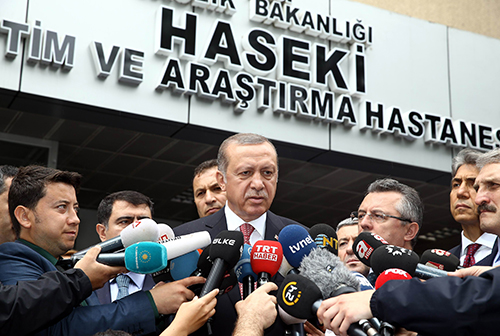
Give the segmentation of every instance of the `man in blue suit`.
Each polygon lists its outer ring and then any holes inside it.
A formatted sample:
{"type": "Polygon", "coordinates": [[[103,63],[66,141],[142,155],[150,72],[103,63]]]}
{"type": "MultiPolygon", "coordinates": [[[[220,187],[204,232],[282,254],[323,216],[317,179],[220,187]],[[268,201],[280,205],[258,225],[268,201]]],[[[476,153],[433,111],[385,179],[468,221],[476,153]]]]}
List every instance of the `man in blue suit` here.
{"type": "MultiPolygon", "coordinates": [[[[271,142],[265,137],[255,134],[236,134],[225,140],[219,148],[217,182],[226,194],[227,200],[226,205],[218,212],[191,222],[186,223],[173,229],[176,235],[182,235],[198,231],[208,231],[213,239],[223,230],[241,230],[242,224],[249,228],[249,240],[252,245],[259,240],[275,240],[282,228],[289,224],[299,224],[295,221],[273,214],[269,210],[276,192],[278,176],[277,152],[271,142]]],[[[235,286],[229,293],[219,296],[215,314],[212,325],[213,334],[218,336],[231,335],[237,315],[234,306],[241,298],[238,286],[235,286]]],[[[274,324],[265,331],[267,335],[284,335],[284,323],[278,318],[274,324]]],[[[207,334],[207,328],[201,328],[195,335],[202,335],[207,334]]],[[[279,284],[283,278],[278,274],[274,280],[279,284]]]]}
{"type": "Polygon", "coordinates": [[[452,177],[450,196],[450,211],[455,220],[460,223],[463,230],[461,234],[461,243],[448,251],[460,258],[460,265],[467,267],[474,265],[487,266],[491,266],[498,251],[498,243],[497,236],[491,233],[484,232],[480,227],[479,216],[477,210],[477,204],[475,203],[476,191],[473,186],[476,178],[479,172],[476,162],[481,153],[471,149],[463,149],[453,158],[452,167],[452,177]]]}
{"type": "MultiPolygon", "coordinates": [[[[0,244],[0,281],[5,285],[15,284],[19,281],[38,279],[44,273],[58,270],[57,265],[59,257],[73,247],[79,228],[77,192],[80,184],[81,174],[37,166],[21,167],[9,190],[9,211],[18,241],[0,244]]],[[[180,281],[160,285],[147,292],[137,292],[111,304],[92,306],[81,305],[73,309],[70,314],[38,333],[40,335],[91,335],[108,329],[121,330],[138,335],[156,332],[156,319],[162,314],[171,314],[176,312],[181,303],[192,299],[195,295],[185,287],[203,282],[203,278],[191,277],[180,281]]],[[[26,323],[25,316],[16,316],[18,323],[26,323]]]]}
{"type": "MultiPolygon", "coordinates": [[[[153,211],[153,203],[150,198],[136,191],[126,190],[113,193],[105,197],[100,203],[98,207],[97,214],[98,223],[95,228],[102,242],[113,238],[119,235],[123,229],[132,223],[141,219],[148,218],[152,219],[153,211]]],[[[151,275],[139,274],[131,272],[126,274],[130,279],[130,283],[128,289],[129,295],[140,290],[146,291],[152,289],[155,283],[151,275]]],[[[105,284],[101,289],[96,290],[96,294],[101,304],[106,304],[116,300],[118,292],[118,286],[114,279],[105,284]]]]}

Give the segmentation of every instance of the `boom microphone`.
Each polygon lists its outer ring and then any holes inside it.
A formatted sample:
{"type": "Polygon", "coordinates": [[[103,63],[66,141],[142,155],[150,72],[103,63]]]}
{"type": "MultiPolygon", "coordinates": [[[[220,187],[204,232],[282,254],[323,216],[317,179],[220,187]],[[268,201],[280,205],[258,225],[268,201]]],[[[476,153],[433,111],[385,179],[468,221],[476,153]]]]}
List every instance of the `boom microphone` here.
{"type": "MultiPolygon", "coordinates": [[[[317,285],[321,291],[324,299],[348,293],[357,292],[359,289],[359,283],[356,278],[338,257],[324,249],[316,249],[303,259],[299,270],[301,275],[307,278],[317,285]]],[[[379,336],[378,332],[373,327],[367,320],[361,320],[357,323],[352,323],[348,330],[348,335],[362,335],[366,333],[370,335],[379,336]]]]}
{"type": "Polygon", "coordinates": [[[258,287],[270,281],[271,277],[277,273],[281,265],[283,257],[283,250],[281,245],[279,242],[267,240],[260,240],[255,243],[251,251],[251,261],[250,259],[252,270],[258,275],[257,286],[258,287]]]}
{"type": "MultiPolygon", "coordinates": [[[[95,245],[101,246],[101,253],[115,252],[138,242],[143,242],[147,241],[152,242],[157,242],[159,231],[157,223],[153,220],[148,218],[144,218],[130,224],[121,231],[120,235],[105,241],[101,242],[95,245]]],[[[77,256],[84,256],[91,247],[90,247],[73,254],[77,256]]]]}
{"type": "Polygon", "coordinates": [[[322,223],[318,223],[320,224],[316,224],[309,229],[309,234],[313,238],[318,248],[326,248],[330,252],[338,256],[338,241],[336,231],[330,225],[322,223]]]}
{"type": "Polygon", "coordinates": [[[359,233],[353,244],[353,251],[356,256],[361,262],[370,267],[370,259],[374,251],[379,247],[383,245],[388,245],[387,241],[380,236],[371,232],[366,231],[359,233]]]}
{"type": "Polygon", "coordinates": [[[291,266],[295,267],[299,267],[303,257],[309,254],[316,246],[312,238],[304,227],[296,224],[292,224],[284,227],[279,234],[278,239],[279,243],[281,243],[283,251],[283,255],[291,266]]]}

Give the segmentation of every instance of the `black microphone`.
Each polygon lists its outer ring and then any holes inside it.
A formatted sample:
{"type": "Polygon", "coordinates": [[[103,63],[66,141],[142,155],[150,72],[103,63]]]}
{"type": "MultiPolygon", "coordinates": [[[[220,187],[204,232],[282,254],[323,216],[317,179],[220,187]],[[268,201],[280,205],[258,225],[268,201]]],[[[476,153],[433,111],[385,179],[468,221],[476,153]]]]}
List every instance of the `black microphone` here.
{"type": "Polygon", "coordinates": [[[227,270],[234,267],[240,258],[244,241],[243,234],[239,231],[228,231],[226,230],[219,233],[210,246],[209,257],[214,262],[199,296],[202,297],[214,289],[220,287],[224,275],[227,270]]]}
{"type": "Polygon", "coordinates": [[[336,232],[334,228],[327,224],[320,223],[316,224],[309,229],[309,233],[312,238],[315,242],[318,248],[326,248],[330,252],[338,256],[338,241],[336,232]]]}
{"type": "MultiPolygon", "coordinates": [[[[308,256],[304,257],[299,268],[300,274],[307,278],[317,285],[321,291],[324,299],[348,293],[357,292],[359,289],[359,281],[344,264],[338,257],[324,249],[314,249],[308,256]]],[[[367,334],[371,336],[380,336],[376,329],[366,320],[360,320],[359,322],[351,324],[348,330],[348,334],[352,336],[355,335],[367,334]]]]}
{"type": "Polygon", "coordinates": [[[370,262],[372,254],[377,248],[383,245],[388,245],[388,242],[380,236],[371,232],[366,231],[359,233],[353,244],[353,251],[357,258],[367,266],[371,266],[370,262]]]}
{"type": "Polygon", "coordinates": [[[428,249],[422,253],[420,260],[420,264],[431,267],[450,272],[456,271],[460,264],[460,261],[458,257],[447,251],[439,249],[428,249]]]}
{"type": "Polygon", "coordinates": [[[404,248],[392,245],[384,245],[375,250],[371,258],[372,269],[377,275],[390,268],[399,268],[409,273],[413,277],[417,277],[423,279],[427,279],[447,276],[447,272],[431,267],[423,265],[418,263],[420,258],[415,252],[404,248]]]}

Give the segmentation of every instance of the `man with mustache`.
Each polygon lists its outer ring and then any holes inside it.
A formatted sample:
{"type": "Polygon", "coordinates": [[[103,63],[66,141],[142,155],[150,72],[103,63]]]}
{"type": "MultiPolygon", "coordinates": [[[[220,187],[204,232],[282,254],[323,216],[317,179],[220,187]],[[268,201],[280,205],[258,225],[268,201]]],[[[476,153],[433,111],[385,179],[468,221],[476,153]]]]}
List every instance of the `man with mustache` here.
{"type": "MultiPolygon", "coordinates": [[[[289,224],[298,224],[297,222],[276,215],[269,211],[276,192],[278,173],[277,153],[272,143],[266,138],[256,134],[244,133],[234,135],[226,139],[219,147],[217,180],[222,190],[226,192],[227,201],[225,206],[219,211],[211,215],[182,225],[173,229],[176,235],[182,235],[198,231],[209,231],[213,240],[222,230],[239,230],[243,232],[245,237],[245,242],[253,245],[258,240],[275,240],[281,229],[289,224]]],[[[219,297],[212,325],[214,336],[231,335],[237,315],[234,306],[242,298],[237,285],[230,292],[219,297]]],[[[284,334],[284,324],[278,318],[275,323],[266,330],[266,334],[280,335],[284,334]]],[[[201,328],[195,335],[202,335],[207,334],[207,328],[201,328]]]]}
{"type": "Polygon", "coordinates": [[[200,218],[208,216],[220,210],[226,204],[226,192],[222,190],[217,181],[217,174],[218,168],[216,159],[213,159],[202,162],[195,170],[192,185],[193,183],[193,189],[194,201],[200,218]]]}
{"type": "MultiPolygon", "coordinates": [[[[474,266],[448,274],[455,276],[442,277],[423,282],[418,279],[388,281],[380,289],[342,295],[324,301],[318,311],[318,319],[339,336],[346,336],[349,325],[357,321],[375,316],[381,320],[413,330],[423,335],[483,335],[496,334],[498,327],[498,312],[500,308],[500,267],[474,266]]],[[[500,236],[500,149],[496,149],[478,156],[476,167],[480,170],[473,185],[476,192],[475,202],[478,206],[480,230],[500,236]]],[[[493,266],[499,265],[499,256],[497,252],[493,266]]]]}
{"type": "Polygon", "coordinates": [[[451,249],[450,252],[460,258],[460,265],[466,267],[476,265],[491,266],[498,251],[498,247],[497,236],[493,234],[484,232],[480,227],[479,216],[477,210],[477,206],[474,201],[476,196],[476,191],[473,187],[479,170],[476,166],[476,162],[481,153],[471,149],[463,149],[453,158],[452,165],[452,176],[450,196],[450,211],[455,220],[460,223],[463,230],[461,234],[461,243],[457,246],[451,249]]]}

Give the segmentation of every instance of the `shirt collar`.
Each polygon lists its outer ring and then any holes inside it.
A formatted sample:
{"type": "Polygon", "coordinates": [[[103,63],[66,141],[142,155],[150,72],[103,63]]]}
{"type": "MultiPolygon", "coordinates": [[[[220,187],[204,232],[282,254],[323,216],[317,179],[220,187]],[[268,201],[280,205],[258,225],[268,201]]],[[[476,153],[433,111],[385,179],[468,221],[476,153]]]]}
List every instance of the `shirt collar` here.
{"type": "Polygon", "coordinates": [[[246,222],[233,212],[229,207],[227,203],[224,208],[228,230],[234,231],[239,230],[239,226],[245,223],[251,224],[254,228],[260,235],[261,237],[265,237],[265,225],[267,217],[267,212],[266,212],[256,219],[249,222],[246,222]]]}
{"type": "MultiPolygon", "coordinates": [[[[144,282],[145,278],[145,274],[140,274],[132,272],[127,272],[129,273],[122,273],[128,276],[134,284],[135,285],[140,288],[142,288],[142,286],[141,286],[144,282]]],[[[115,278],[111,280],[110,279],[110,283],[116,283],[116,278],[115,278]]]]}
{"type": "Polygon", "coordinates": [[[490,249],[493,249],[497,236],[493,234],[489,233],[484,233],[474,242],[469,239],[465,236],[463,230],[461,234],[462,251],[462,255],[466,254],[466,252],[468,245],[475,243],[477,243],[487,247],[490,249]]]}
{"type": "Polygon", "coordinates": [[[19,238],[18,241],[23,244],[31,248],[44,257],[55,266],[58,260],[58,259],[53,256],[48,252],[42,248],[34,244],[23,239],[19,238]]]}

